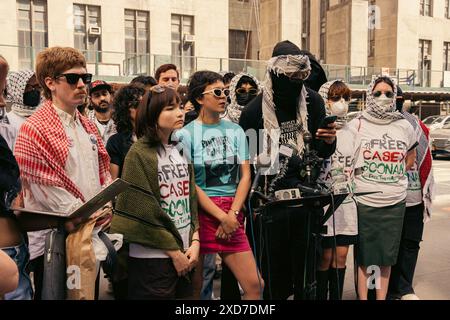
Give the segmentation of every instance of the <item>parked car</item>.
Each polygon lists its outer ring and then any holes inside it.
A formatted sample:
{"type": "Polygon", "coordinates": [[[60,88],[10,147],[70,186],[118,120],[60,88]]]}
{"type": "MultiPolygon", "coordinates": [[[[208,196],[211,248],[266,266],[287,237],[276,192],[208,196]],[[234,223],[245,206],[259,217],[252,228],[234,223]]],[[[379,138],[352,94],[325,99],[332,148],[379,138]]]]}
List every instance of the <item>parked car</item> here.
{"type": "Polygon", "coordinates": [[[437,115],[432,115],[434,116],[430,116],[424,119],[422,122],[429,128],[432,123],[438,118],[441,116],[437,115]]]}
{"type": "Polygon", "coordinates": [[[430,131],[431,148],[433,159],[434,159],[439,155],[441,155],[450,156],[450,124],[446,124],[442,129],[436,129],[431,132],[430,131]]]}
{"type": "Polygon", "coordinates": [[[450,124],[450,115],[446,115],[448,116],[441,116],[436,119],[429,127],[430,131],[441,129],[445,126],[450,124]]]}

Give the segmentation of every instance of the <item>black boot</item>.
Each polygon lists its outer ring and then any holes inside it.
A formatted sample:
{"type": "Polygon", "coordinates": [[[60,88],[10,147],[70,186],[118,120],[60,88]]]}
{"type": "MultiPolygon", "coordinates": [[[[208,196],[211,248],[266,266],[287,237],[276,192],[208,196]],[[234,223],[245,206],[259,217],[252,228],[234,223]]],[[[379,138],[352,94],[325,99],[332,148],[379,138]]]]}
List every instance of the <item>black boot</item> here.
{"type": "Polygon", "coordinates": [[[330,293],[330,300],[342,300],[343,289],[345,276],[346,268],[337,269],[333,268],[329,268],[329,278],[330,283],[329,287],[330,293]]]}
{"type": "Polygon", "coordinates": [[[329,270],[325,270],[327,271],[317,271],[317,300],[324,301],[324,300],[328,300],[328,286],[329,274],[329,270]]]}

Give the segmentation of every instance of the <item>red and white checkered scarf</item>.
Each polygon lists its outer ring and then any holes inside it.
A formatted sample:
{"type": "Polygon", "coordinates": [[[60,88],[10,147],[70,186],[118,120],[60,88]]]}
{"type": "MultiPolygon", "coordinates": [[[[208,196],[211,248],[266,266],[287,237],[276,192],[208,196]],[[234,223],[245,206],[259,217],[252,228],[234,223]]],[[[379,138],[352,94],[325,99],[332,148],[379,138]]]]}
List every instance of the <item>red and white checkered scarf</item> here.
{"type": "MultiPolygon", "coordinates": [[[[21,178],[25,182],[43,185],[60,187],[65,189],[77,198],[85,201],[83,194],[67,174],[65,170],[69,151],[69,144],[68,139],[60,118],[53,106],[51,100],[47,100],[40,109],[27,120],[21,127],[16,143],[14,151],[15,156],[20,168],[21,178]]],[[[109,171],[109,156],[94,124],[91,123],[76,110],[76,115],[88,134],[92,134],[96,136],[98,144],[99,172],[100,184],[104,185],[110,182],[111,178],[109,171]]]]}

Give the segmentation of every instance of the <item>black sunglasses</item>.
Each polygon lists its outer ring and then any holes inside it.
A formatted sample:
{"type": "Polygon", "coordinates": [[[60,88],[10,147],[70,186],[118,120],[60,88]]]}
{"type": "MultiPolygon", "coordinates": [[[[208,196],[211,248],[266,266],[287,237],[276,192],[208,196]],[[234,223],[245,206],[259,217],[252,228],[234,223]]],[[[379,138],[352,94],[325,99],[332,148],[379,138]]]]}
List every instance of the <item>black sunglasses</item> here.
{"type": "Polygon", "coordinates": [[[373,91],[373,96],[377,98],[381,96],[384,93],[385,94],[387,98],[392,98],[394,97],[394,93],[391,91],[381,92],[383,91],[375,91],[374,93],[373,91]]]}
{"type": "Polygon", "coordinates": [[[247,93],[251,95],[256,95],[258,93],[257,89],[253,88],[252,88],[247,91],[247,90],[243,88],[240,88],[236,90],[236,93],[239,94],[243,94],[247,93]]]}
{"type": "Polygon", "coordinates": [[[65,73],[67,74],[62,74],[55,77],[55,79],[62,78],[60,77],[65,77],[68,84],[75,85],[78,83],[80,78],[82,79],[83,83],[87,85],[91,83],[92,79],[92,74],[88,73],[84,74],[70,73],[65,73]]]}

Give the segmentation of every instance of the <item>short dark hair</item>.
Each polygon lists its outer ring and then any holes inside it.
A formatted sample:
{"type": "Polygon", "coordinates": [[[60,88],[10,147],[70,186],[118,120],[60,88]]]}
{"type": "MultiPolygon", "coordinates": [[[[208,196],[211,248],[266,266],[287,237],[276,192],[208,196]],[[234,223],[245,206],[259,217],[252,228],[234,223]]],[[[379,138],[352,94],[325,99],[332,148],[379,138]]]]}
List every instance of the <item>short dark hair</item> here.
{"type": "Polygon", "coordinates": [[[236,89],[240,88],[243,84],[249,84],[255,88],[258,89],[258,87],[256,83],[251,77],[247,76],[242,76],[238,82],[236,88],[236,89]]]}
{"type": "Polygon", "coordinates": [[[179,94],[182,104],[184,105],[189,101],[188,98],[188,87],[183,85],[180,85],[177,90],[178,95],[179,94]]]}
{"type": "Polygon", "coordinates": [[[155,78],[157,82],[159,82],[161,73],[162,73],[166,72],[170,70],[174,70],[177,72],[177,76],[179,79],[179,72],[177,69],[176,65],[172,64],[164,64],[159,67],[158,68],[155,73],[155,78]]]}
{"type": "Polygon", "coordinates": [[[223,81],[225,85],[229,84],[236,75],[234,72],[229,72],[225,73],[223,77],[223,81]]]}
{"type": "Polygon", "coordinates": [[[392,89],[394,92],[395,90],[395,86],[391,79],[389,77],[383,76],[379,78],[375,81],[375,83],[373,87],[375,89],[376,86],[380,83],[385,83],[389,85],[392,89]]]}
{"type": "Polygon", "coordinates": [[[148,90],[141,101],[138,110],[136,120],[136,134],[138,138],[145,137],[149,139],[151,146],[158,146],[161,142],[157,133],[157,125],[158,119],[163,109],[174,101],[180,104],[180,97],[174,89],[167,87],[163,92],[159,93],[155,92],[152,90],[148,90]]]}
{"type": "Polygon", "coordinates": [[[137,108],[139,105],[139,99],[145,94],[145,90],[142,84],[130,84],[119,89],[115,95],[113,105],[113,113],[112,117],[116,126],[117,132],[133,132],[133,126],[129,111],[131,107],[137,108]]]}
{"type": "Polygon", "coordinates": [[[189,80],[188,85],[188,91],[189,101],[193,104],[195,109],[198,112],[202,106],[197,102],[197,99],[202,97],[206,87],[219,81],[223,81],[223,77],[219,74],[215,72],[209,71],[198,71],[193,74],[189,80]]]}
{"type": "Polygon", "coordinates": [[[137,76],[129,83],[131,84],[135,84],[137,83],[146,86],[148,85],[153,86],[157,85],[157,81],[151,76],[137,76]]]}

